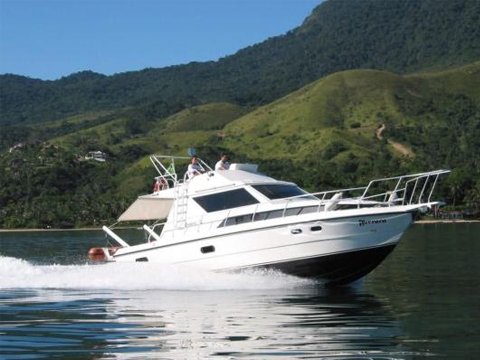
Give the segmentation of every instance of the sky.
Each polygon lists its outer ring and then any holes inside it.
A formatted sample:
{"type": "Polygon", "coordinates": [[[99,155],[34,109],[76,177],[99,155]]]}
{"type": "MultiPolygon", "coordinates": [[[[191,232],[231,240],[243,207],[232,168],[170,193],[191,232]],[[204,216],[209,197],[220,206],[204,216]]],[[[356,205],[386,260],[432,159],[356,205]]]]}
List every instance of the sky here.
{"type": "Polygon", "coordinates": [[[270,37],[280,35],[300,25],[321,0],[0,0],[0,74],[10,73],[48,80],[54,80],[78,71],[89,70],[108,75],[151,67],[158,68],[198,61],[216,60],[250,45],[261,42],[270,37]]]}

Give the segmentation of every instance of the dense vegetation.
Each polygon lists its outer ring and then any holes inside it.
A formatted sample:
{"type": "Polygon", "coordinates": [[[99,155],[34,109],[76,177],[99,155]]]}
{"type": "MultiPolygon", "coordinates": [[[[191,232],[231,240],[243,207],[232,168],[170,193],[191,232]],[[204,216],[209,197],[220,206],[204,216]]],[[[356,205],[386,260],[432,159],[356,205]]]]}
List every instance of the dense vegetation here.
{"type": "MultiPolygon", "coordinates": [[[[450,204],[480,209],[480,62],[479,26],[480,2],[467,0],[411,0],[386,2],[378,0],[331,0],[322,3],[300,27],[282,36],[270,39],[216,62],[200,63],[107,76],[88,72],[79,73],[54,81],[43,81],[11,75],[0,75],[0,227],[63,227],[93,225],[113,221],[137,195],[150,191],[154,172],[147,155],[154,153],[185,155],[187,147],[196,147],[204,160],[214,164],[220,151],[230,151],[234,161],[259,162],[261,171],[280,178],[293,181],[310,190],[359,185],[372,177],[443,168],[453,169],[453,173],[441,184],[438,195],[450,204]],[[85,161],[85,153],[99,150],[108,154],[108,162],[85,161]]],[[[185,164],[176,167],[182,172],[185,164]]]]}
{"type": "MultiPolygon", "coordinates": [[[[109,114],[91,113],[82,117],[68,118],[40,126],[31,126],[32,132],[58,134],[46,141],[27,144],[0,154],[0,227],[57,227],[90,225],[113,221],[137,195],[150,190],[154,172],[147,155],[157,153],[184,155],[189,146],[197,147],[202,158],[213,164],[221,150],[229,151],[235,160],[259,163],[262,171],[274,176],[293,181],[310,190],[361,185],[374,176],[382,176],[440,168],[450,168],[454,171],[441,185],[438,195],[452,205],[462,204],[474,209],[480,206],[480,71],[480,62],[453,70],[434,73],[402,76],[383,71],[355,70],[332,74],[270,104],[252,109],[226,103],[212,103],[183,110],[171,116],[150,120],[147,127],[137,125],[146,123],[134,121],[136,112],[132,110],[109,114]],[[103,150],[110,155],[106,164],[83,160],[83,155],[92,150],[103,150]],[[385,128],[380,138],[376,132],[382,124],[385,128]],[[98,118],[105,118],[109,121],[97,123],[98,118]],[[78,123],[87,125],[83,128],[76,128],[78,123]],[[409,150],[403,153],[399,145],[409,150]]],[[[182,175],[186,164],[180,164],[177,168],[182,175]]]]}

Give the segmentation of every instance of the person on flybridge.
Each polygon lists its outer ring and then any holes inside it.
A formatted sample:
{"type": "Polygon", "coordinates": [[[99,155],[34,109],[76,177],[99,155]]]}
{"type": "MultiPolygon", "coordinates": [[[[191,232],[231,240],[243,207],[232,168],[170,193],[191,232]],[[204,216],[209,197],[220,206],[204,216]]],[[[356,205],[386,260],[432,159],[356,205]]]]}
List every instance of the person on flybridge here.
{"type": "Polygon", "coordinates": [[[193,155],[191,159],[191,163],[189,164],[187,172],[189,179],[190,179],[197,175],[200,175],[205,172],[205,170],[200,164],[198,161],[198,157],[197,155],[193,155]]]}
{"type": "Polygon", "coordinates": [[[228,170],[230,167],[230,163],[228,162],[229,158],[227,154],[226,153],[222,153],[220,159],[216,164],[215,167],[215,171],[222,170],[228,170]]]}

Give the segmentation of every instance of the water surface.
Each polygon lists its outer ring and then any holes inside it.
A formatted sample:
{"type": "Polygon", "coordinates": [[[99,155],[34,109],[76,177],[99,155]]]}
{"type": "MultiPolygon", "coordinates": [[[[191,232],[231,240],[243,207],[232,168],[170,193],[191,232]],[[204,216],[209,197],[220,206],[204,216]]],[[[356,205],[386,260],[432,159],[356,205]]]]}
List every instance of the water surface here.
{"type": "Polygon", "coordinates": [[[86,263],[85,254],[91,246],[105,244],[105,239],[100,232],[90,231],[82,232],[0,233],[0,359],[54,358],[92,359],[107,358],[132,359],[319,359],[421,359],[425,358],[460,359],[480,359],[480,287],[479,242],[480,224],[439,224],[435,225],[415,225],[385,262],[364,280],[346,288],[327,290],[317,283],[273,272],[253,272],[238,274],[219,274],[171,266],[160,266],[149,263],[93,265],[86,263]]]}

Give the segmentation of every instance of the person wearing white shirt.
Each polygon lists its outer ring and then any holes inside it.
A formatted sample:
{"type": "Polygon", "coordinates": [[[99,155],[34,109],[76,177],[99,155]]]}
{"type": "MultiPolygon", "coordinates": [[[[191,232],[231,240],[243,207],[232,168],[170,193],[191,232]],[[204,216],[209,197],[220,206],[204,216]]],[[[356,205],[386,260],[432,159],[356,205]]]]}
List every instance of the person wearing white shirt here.
{"type": "Polygon", "coordinates": [[[205,172],[204,168],[198,163],[198,158],[196,155],[191,157],[191,164],[189,164],[187,172],[188,174],[189,179],[190,179],[197,175],[200,175],[205,172]]]}
{"type": "Polygon", "coordinates": [[[230,166],[230,164],[228,161],[228,156],[226,153],[222,153],[221,156],[220,160],[216,163],[215,167],[215,171],[222,170],[228,170],[230,166]]]}

